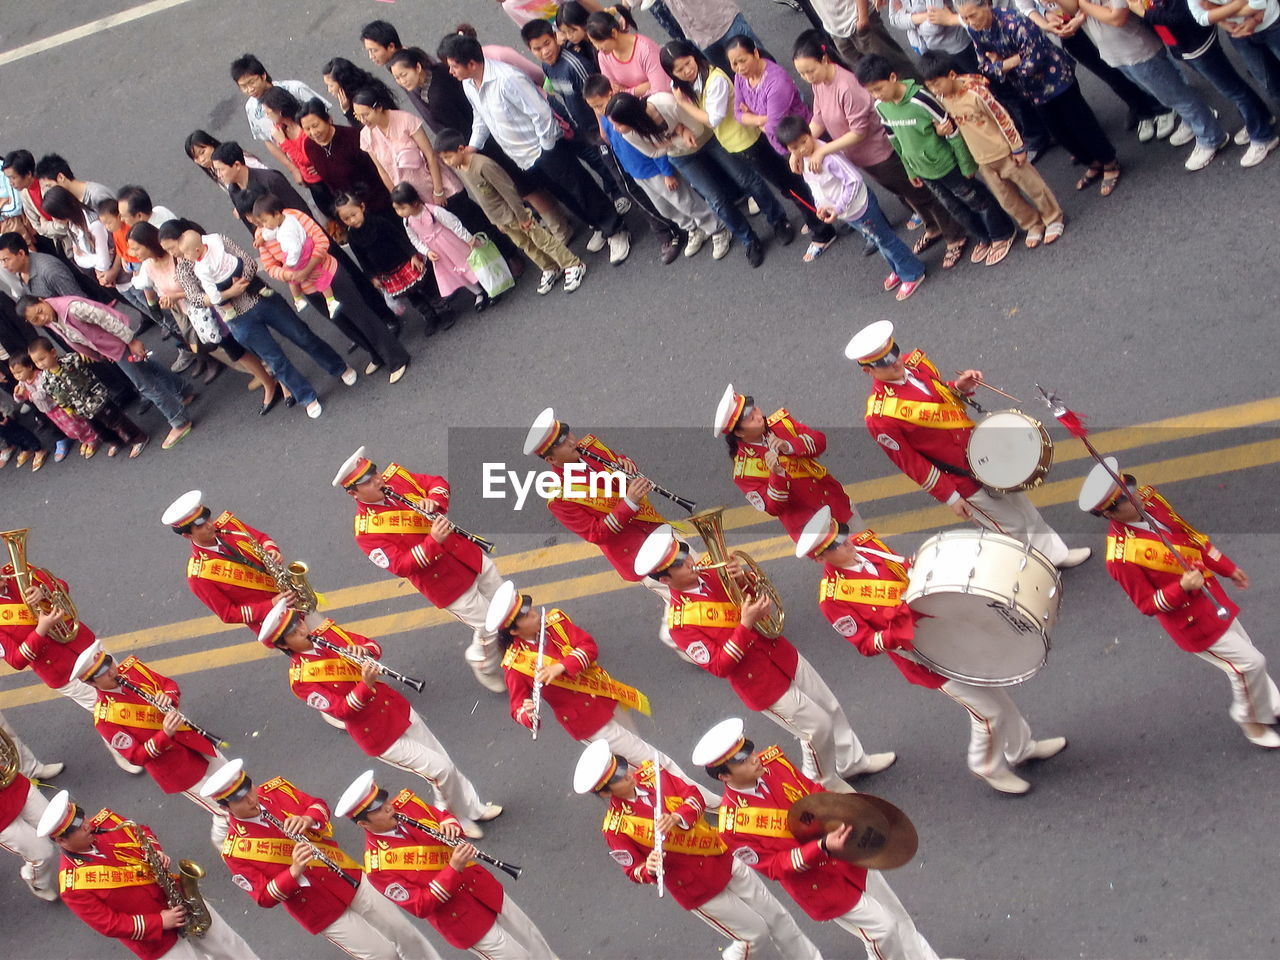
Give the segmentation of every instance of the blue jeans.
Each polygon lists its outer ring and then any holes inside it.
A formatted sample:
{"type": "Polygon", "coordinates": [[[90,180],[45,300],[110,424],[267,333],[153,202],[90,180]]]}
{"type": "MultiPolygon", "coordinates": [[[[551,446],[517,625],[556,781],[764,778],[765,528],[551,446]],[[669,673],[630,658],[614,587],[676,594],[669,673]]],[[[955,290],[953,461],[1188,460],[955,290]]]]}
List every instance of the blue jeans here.
{"type": "Polygon", "coordinates": [[[1238,72],[1216,38],[1206,51],[1199,56],[1184,62],[1198,72],[1224,96],[1233,102],[1244,121],[1251,143],[1265,143],[1275,138],[1277,134],[1270,110],[1260,97],[1238,72]]]}
{"type": "Polygon", "coordinates": [[[181,400],[188,390],[178,375],[149,359],[138,362],[131,362],[126,354],[116,364],[138,391],[160,411],[173,429],[185,426],[191,421],[181,400]]]}
{"type": "Polygon", "coordinates": [[[1243,59],[1250,73],[1262,84],[1264,89],[1273,99],[1280,100],[1280,20],[1266,29],[1242,38],[1231,38],[1232,43],[1243,59]]]}
{"type": "Polygon", "coordinates": [[[1175,111],[1191,128],[1199,145],[1207,147],[1218,147],[1227,136],[1209,105],[1188,83],[1167,51],[1163,49],[1160,54],[1139,64],[1122,65],[1117,68],[1137,84],[1147,90],[1169,109],[1175,111]]]}
{"type": "Polygon", "coordinates": [[[773,227],[788,222],[786,212],[764,178],[747,158],[747,150],[737,154],[728,153],[713,137],[701,151],[712,159],[737,186],[741,192],[755,200],[766,220],[773,227]]]}
{"type": "Polygon", "coordinates": [[[744,36],[753,41],[762,55],[769,59],[774,59],[765,49],[763,45],[746,20],[742,13],[738,13],[722,37],[701,49],[704,54],[714,65],[718,66],[732,77],[732,71],[728,63],[726,47],[729,41],[736,36],[744,36]]]}
{"type": "Polygon", "coordinates": [[[760,240],[745,216],[735,204],[737,190],[730,179],[708,154],[708,150],[705,146],[702,151],[690,155],[669,157],[671,163],[688,182],[693,189],[704,198],[720,220],[739,242],[745,245],[759,244],[760,240]]]}
{"type": "Polygon", "coordinates": [[[865,211],[860,217],[846,220],[858,229],[869,241],[873,242],[894,273],[904,282],[915,282],[925,275],[925,267],[923,263],[894,231],[885,217],[873,192],[868,188],[867,193],[868,203],[865,211]]]}
{"type": "Polygon", "coordinates": [[[281,382],[298,402],[305,405],[318,398],[312,385],[294,366],[271,333],[272,328],[302,349],[324,370],[334,376],[341,376],[348,366],[335,350],[319,337],[275,296],[261,298],[256,306],[230,320],[228,325],[237,341],[257,355],[275,378],[281,382]]]}

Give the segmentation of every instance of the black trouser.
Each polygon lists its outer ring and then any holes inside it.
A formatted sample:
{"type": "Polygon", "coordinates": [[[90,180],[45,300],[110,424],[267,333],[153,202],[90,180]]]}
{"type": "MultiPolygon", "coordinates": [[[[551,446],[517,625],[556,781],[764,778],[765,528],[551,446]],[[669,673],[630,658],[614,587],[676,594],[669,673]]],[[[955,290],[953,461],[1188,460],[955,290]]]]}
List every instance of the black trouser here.
{"type": "Polygon", "coordinates": [[[866,166],[862,169],[873,180],[895,196],[921,217],[928,235],[942,235],[948,244],[959,242],[965,238],[964,228],[948,212],[946,208],[931,191],[922,186],[916,187],[911,181],[896,153],[891,153],[884,161],[866,166]]]}
{"type": "MultiPolygon", "coordinates": [[[[407,364],[411,358],[400,341],[380,319],[367,310],[361,302],[351,275],[340,266],[333,277],[332,291],[336,299],[342,303],[341,309],[330,319],[339,330],[368,353],[375,363],[395,370],[407,364]]],[[[324,316],[329,317],[327,301],[321,292],[305,294],[305,300],[324,316]]]]}
{"type": "Polygon", "coordinates": [[[116,405],[108,401],[101,406],[97,414],[87,418],[106,442],[121,445],[131,445],[145,441],[149,436],[140,428],[116,405]]]}
{"type": "Polygon", "coordinates": [[[21,450],[35,452],[43,449],[43,445],[35,434],[12,418],[0,420],[0,441],[9,446],[15,447],[21,450]]]}
{"type": "Polygon", "coordinates": [[[949,211],[965,228],[969,234],[981,243],[992,243],[1009,239],[1016,234],[1016,225],[999,204],[984,183],[976,176],[966,177],[957,166],[940,178],[923,180],[927,186],[949,211]]]}
{"type": "Polygon", "coordinates": [[[1128,107],[1132,115],[1139,120],[1150,119],[1168,112],[1167,108],[1149,93],[1140,87],[1119,70],[1105,62],[1093,41],[1082,30],[1072,36],[1062,39],[1062,47],[1081,64],[1092,72],[1108,86],[1128,107]]]}
{"type": "Polygon", "coordinates": [[[339,243],[331,241],[329,251],[338,263],[339,272],[345,271],[351,279],[360,300],[377,316],[386,323],[394,322],[394,315],[380,294],[354,261],[345,251],[339,243]]]}
{"type": "Polygon", "coordinates": [[[1074,81],[1064,92],[1037,106],[1042,118],[1059,143],[1081,162],[1091,166],[1112,164],[1116,159],[1115,148],[1101,127],[1096,117],[1081,93],[1078,81],[1074,81]]]}
{"type": "Polygon", "coordinates": [[[575,217],[609,238],[624,229],[624,222],[607,196],[589,175],[563,137],[549,150],[544,150],[529,170],[575,217]]]}
{"type": "Polygon", "coordinates": [[[821,221],[813,210],[816,205],[811,190],[802,177],[791,170],[788,164],[773,148],[763,132],[751,146],[742,152],[764,178],[777,189],[782,198],[796,207],[808,227],[812,241],[824,244],[836,238],[833,225],[821,221]]]}

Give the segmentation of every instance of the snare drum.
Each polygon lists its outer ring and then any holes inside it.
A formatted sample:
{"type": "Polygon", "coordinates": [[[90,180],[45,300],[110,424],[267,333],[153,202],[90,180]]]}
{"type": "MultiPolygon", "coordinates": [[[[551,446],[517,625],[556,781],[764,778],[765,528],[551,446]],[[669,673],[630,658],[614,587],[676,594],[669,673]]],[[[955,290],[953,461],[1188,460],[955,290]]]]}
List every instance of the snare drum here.
{"type": "Polygon", "coordinates": [[[1007,686],[1026,681],[1044,666],[1050,646],[1050,634],[1058,614],[1061,595],[1059,572],[1041,553],[1010,537],[984,529],[947,531],[925,540],[914,557],[904,601],[919,617],[915,626],[914,651],[902,653],[945,676],[978,686],[1007,686]]]}
{"type": "Polygon", "coordinates": [[[967,451],[967,457],[971,472],[983,485],[1004,492],[1015,492],[1027,490],[1041,483],[1048,472],[1053,460],[1053,442],[1041,422],[1017,410],[993,412],[976,425],[971,433],[967,451]]]}

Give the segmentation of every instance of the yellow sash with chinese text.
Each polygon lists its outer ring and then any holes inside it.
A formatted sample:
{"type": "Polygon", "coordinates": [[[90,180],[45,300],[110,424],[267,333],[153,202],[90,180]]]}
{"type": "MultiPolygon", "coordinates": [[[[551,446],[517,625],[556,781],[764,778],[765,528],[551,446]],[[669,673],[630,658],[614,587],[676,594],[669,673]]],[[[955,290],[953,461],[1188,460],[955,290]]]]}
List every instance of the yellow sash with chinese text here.
{"type": "Polygon", "coordinates": [[[156,882],[154,875],[147,865],[131,866],[107,866],[95,864],[84,864],[62,870],[59,874],[59,890],[64,893],[69,890],[96,890],[148,885],[156,882]]]}
{"type": "MultiPolygon", "coordinates": [[[[409,509],[361,512],[355,516],[355,531],[357,535],[365,533],[406,534],[424,534],[430,532],[433,521],[409,509]]],[[[402,466],[392,463],[382,472],[381,479],[385,483],[394,477],[402,480],[411,486],[418,499],[423,500],[428,499],[428,494],[421,486],[402,466]]]]}
{"type": "Polygon", "coordinates": [[[369,871],[385,870],[408,871],[441,871],[448,865],[454,849],[444,845],[414,845],[396,847],[383,850],[375,849],[366,849],[364,856],[364,870],[369,871]]]}
{"type": "Polygon", "coordinates": [[[787,826],[787,810],[753,806],[731,808],[724,804],[719,810],[718,832],[791,840],[795,839],[787,826]]]}
{"type": "MultiPolygon", "coordinates": [[[[827,469],[815,459],[796,455],[784,454],[779,456],[779,461],[788,477],[820,479],[828,475],[827,469]]],[[[771,472],[762,456],[748,456],[743,450],[745,445],[741,445],[735,457],[733,467],[733,477],[768,478],[771,472]]]]}
{"type": "Polygon", "coordinates": [[[819,601],[833,599],[849,603],[880,606],[893,606],[899,604],[908,584],[907,580],[893,581],[874,579],[855,579],[836,575],[825,578],[820,584],[819,601]]]}
{"type": "MultiPolygon", "coordinates": [[[[295,845],[294,841],[285,838],[230,836],[222,844],[222,855],[258,862],[278,864],[292,864],[292,855],[295,845]]],[[[333,843],[320,840],[308,835],[308,842],[343,868],[349,870],[359,870],[360,866],[333,843]]],[[[319,859],[309,861],[309,866],[320,867],[325,866],[319,859]]]]}
{"type": "Polygon", "coordinates": [[[360,666],[337,656],[314,659],[307,659],[289,668],[289,683],[308,682],[312,683],[329,682],[356,682],[362,678],[362,670],[360,666]]]}
{"type": "Polygon", "coordinates": [[[37,615],[24,603],[0,603],[0,626],[12,626],[23,625],[34,626],[37,622],[37,615]]]}
{"type": "MultiPolygon", "coordinates": [[[[612,679],[606,671],[594,663],[574,677],[562,675],[553,680],[550,685],[580,693],[604,697],[617,701],[620,705],[647,715],[651,713],[648,697],[636,689],[612,679]]],[[[537,662],[537,651],[513,645],[505,653],[501,665],[505,669],[511,669],[529,677],[535,676],[537,662]]],[[[572,648],[569,643],[561,643],[561,656],[567,655],[572,648]]],[[[554,658],[544,656],[544,663],[552,662],[554,658]]]]}
{"type": "MultiPolygon", "coordinates": [[[[1108,535],[1106,560],[1130,563],[1149,569],[1172,574],[1183,574],[1184,568],[1160,541],[1141,537],[1108,535]]],[[[1204,554],[1198,547],[1187,545],[1176,545],[1177,551],[1190,563],[1203,562],[1204,554]]],[[[1207,580],[1213,577],[1213,571],[1206,568],[1203,572],[1207,580]]]]}
{"type": "Polygon", "coordinates": [[[738,625],[740,618],[740,607],[729,602],[715,601],[692,600],[682,597],[680,603],[672,605],[668,610],[668,622],[671,627],[682,626],[732,628],[738,625]]]}
{"type": "MultiPolygon", "coordinates": [[[[701,856],[716,856],[726,851],[726,844],[709,824],[699,819],[691,830],[675,829],[664,835],[663,846],[665,852],[701,856]]],[[[642,846],[650,849],[654,848],[654,825],[652,817],[627,814],[619,810],[610,809],[606,815],[602,827],[603,831],[629,837],[642,846]]],[[[664,798],[668,811],[673,811],[683,803],[683,799],[678,797],[664,798]]]]}
{"type": "Polygon", "coordinates": [[[194,554],[188,561],[188,576],[262,591],[275,594],[279,589],[275,580],[265,573],[229,559],[194,554]]]}
{"type": "Polygon", "coordinates": [[[964,429],[974,425],[968,416],[963,403],[956,394],[941,378],[937,369],[921,350],[914,350],[904,359],[904,365],[917,373],[923,373],[931,382],[934,389],[942,398],[942,402],[905,400],[897,397],[874,393],[868,398],[866,416],[881,415],[926,427],[946,429],[964,429]]]}

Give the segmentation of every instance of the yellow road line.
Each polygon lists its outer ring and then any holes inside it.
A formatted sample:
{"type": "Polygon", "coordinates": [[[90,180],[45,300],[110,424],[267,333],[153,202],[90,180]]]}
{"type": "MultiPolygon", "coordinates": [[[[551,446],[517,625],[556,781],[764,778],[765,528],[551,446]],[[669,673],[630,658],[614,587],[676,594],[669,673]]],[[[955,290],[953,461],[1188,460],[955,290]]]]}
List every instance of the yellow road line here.
{"type": "MultiPolygon", "coordinates": [[[[1124,465],[1145,483],[1169,484],[1280,463],[1280,440],[1268,440],[1132,466],[1124,465]]],[[[177,676],[259,660],[275,654],[260,644],[253,641],[146,662],[167,676],[177,676]]],[[[527,587],[536,604],[549,604],[622,590],[631,586],[610,570],[527,587]]],[[[450,621],[450,616],[430,607],[343,623],[355,633],[381,638],[422,629],[450,621]]],[[[955,525],[958,521],[948,508],[940,505],[885,515],[872,524],[883,535],[899,535],[955,525]]],[[[1075,502],[1081,481],[1077,478],[1045,484],[1030,494],[1037,506],[1046,507],[1075,502]]],[[[761,561],[793,556],[793,542],[784,535],[761,539],[739,547],[761,561]]],[[[0,710],[53,699],[58,694],[43,685],[33,684],[0,693],[0,710]]],[[[1103,521],[1098,521],[1099,537],[1103,530],[1103,521]]],[[[108,643],[118,650],[131,650],[108,643]]]]}

